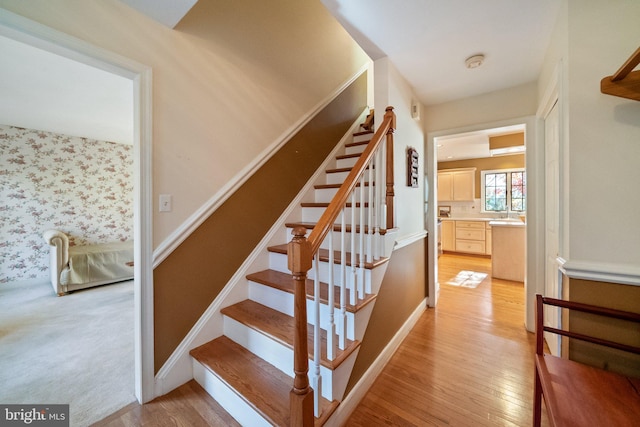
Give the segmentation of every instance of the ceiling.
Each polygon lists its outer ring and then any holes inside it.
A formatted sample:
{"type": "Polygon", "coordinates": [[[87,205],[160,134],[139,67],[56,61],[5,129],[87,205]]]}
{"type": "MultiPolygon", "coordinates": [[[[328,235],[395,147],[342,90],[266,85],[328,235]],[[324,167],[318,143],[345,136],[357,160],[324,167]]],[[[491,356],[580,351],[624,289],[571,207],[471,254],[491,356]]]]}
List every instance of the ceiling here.
{"type": "MultiPolygon", "coordinates": [[[[373,60],[387,56],[413,88],[421,103],[428,106],[528,83],[537,80],[561,1],[550,0],[321,0],[373,60]],[[476,69],[465,68],[465,58],[480,53],[485,55],[484,64],[476,69]]],[[[0,37],[0,49],[3,55],[3,65],[0,69],[0,90],[3,94],[0,110],[1,118],[12,112],[18,116],[23,108],[33,116],[37,109],[43,114],[57,114],[48,121],[63,123],[62,115],[73,116],[64,109],[79,105],[85,116],[95,117],[88,128],[95,129],[123,126],[122,113],[128,110],[119,103],[125,95],[129,104],[132,91],[130,81],[79,63],[73,62],[46,52],[0,37]],[[105,101],[93,105],[115,106],[106,111],[88,111],[86,97],[105,101]],[[102,83],[96,85],[93,79],[99,77],[102,83]]],[[[173,28],[198,0],[120,0],[167,26],[173,28]]],[[[97,137],[71,130],[72,135],[122,142],[127,139],[120,136],[97,137]]],[[[118,132],[132,134],[131,113],[126,113],[129,122],[118,132]]],[[[473,145],[466,134],[467,148],[473,145]]],[[[21,126],[30,127],[28,123],[14,122],[21,126]]]]}
{"type": "Polygon", "coordinates": [[[8,125],[106,141],[128,144],[133,144],[133,84],[130,80],[9,38],[0,36],[0,52],[2,52],[2,66],[0,72],[0,124],[8,125]]]}
{"type": "Polygon", "coordinates": [[[414,89],[419,100],[425,105],[434,105],[528,83],[537,80],[561,3],[556,0],[323,0],[325,5],[374,60],[386,55],[414,89]],[[482,66],[472,69],[465,68],[465,59],[476,54],[485,54],[485,60],[482,66]]]}

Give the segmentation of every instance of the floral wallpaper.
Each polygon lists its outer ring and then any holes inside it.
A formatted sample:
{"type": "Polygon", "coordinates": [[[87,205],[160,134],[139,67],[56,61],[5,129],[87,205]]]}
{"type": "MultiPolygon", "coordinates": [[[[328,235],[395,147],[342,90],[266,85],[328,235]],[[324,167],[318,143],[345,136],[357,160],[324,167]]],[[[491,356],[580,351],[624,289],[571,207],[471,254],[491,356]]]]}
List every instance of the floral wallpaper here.
{"type": "Polygon", "coordinates": [[[0,124],[0,283],[49,277],[49,248],[42,237],[43,231],[53,228],[69,234],[70,245],[79,245],[131,240],[133,235],[133,147],[126,145],[9,126],[0,124]]]}

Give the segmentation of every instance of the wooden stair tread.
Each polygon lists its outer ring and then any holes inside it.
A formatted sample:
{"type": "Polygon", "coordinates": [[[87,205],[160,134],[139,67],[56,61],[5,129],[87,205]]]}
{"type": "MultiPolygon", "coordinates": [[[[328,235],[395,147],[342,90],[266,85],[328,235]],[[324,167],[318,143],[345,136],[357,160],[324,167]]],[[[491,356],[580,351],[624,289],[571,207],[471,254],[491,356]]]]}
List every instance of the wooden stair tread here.
{"type": "MultiPolygon", "coordinates": [[[[315,186],[314,184],[314,189],[328,189],[339,188],[343,185],[341,184],[316,184],[315,186]]],[[[367,180],[365,183],[365,187],[369,187],[369,183],[367,180]]],[[[356,187],[360,187],[361,185],[359,181],[356,185],[356,187]]]]}
{"type": "Polygon", "coordinates": [[[370,138],[369,140],[356,142],[347,143],[345,144],[345,148],[347,148],[359,146],[364,145],[368,145],[370,141],[370,138]]]}
{"type": "MultiPolygon", "coordinates": [[[[208,370],[230,387],[266,419],[274,425],[282,426],[289,425],[290,415],[289,405],[293,379],[285,374],[277,368],[252,353],[227,337],[222,336],[190,351],[191,356],[202,364],[208,370]]],[[[336,409],[338,401],[331,402],[321,397],[321,419],[326,419],[336,409]]]]}
{"type": "MultiPolygon", "coordinates": [[[[251,300],[245,300],[227,307],[221,310],[221,313],[259,332],[292,349],[295,332],[295,327],[294,318],[251,300]]],[[[348,340],[344,350],[337,349],[335,358],[332,362],[326,358],[326,331],[321,330],[321,365],[331,370],[335,369],[354,351],[358,348],[361,342],[348,340]]],[[[313,351],[314,329],[312,325],[308,324],[308,344],[309,358],[313,360],[313,351]]]]}
{"type": "MultiPolygon", "coordinates": [[[[328,169],[324,172],[328,174],[338,173],[349,172],[353,169],[350,167],[344,167],[346,168],[342,168],[328,169]]],[[[369,170],[370,168],[368,165],[365,170],[369,170]]],[[[375,166],[374,169],[375,171],[375,166]]]]}
{"type": "MultiPolygon", "coordinates": [[[[289,293],[294,294],[294,283],[291,274],[285,273],[279,271],[269,269],[255,273],[249,274],[246,279],[289,293]]],[[[348,303],[346,305],[346,311],[354,313],[361,309],[369,303],[374,300],[376,296],[371,294],[366,294],[364,299],[357,299],[355,306],[348,303]]],[[[320,299],[322,303],[328,304],[328,284],[320,281],[320,299]]],[[[306,285],[306,289],[307,299],[313,300],[315,294],[314,289],[314,280],[307,278],[306,285]]],[[[336,286],[334,289],[334,306],[340,309],[340,289],[336,286]]],[[[350,290],[346,289],[346,300],[350,301],[350,290]]]]}
{"type": "Polygon", "coordinates": [[[370,134],[373,135],[374,133],[374,131],[370,130],[363,130],[365,131],[361,131],[353,133],[353,136],[358,136],[366,134],[370,134]]]}
{"type": "MultiPolygon", "coordinates": [[[[389,258],[383,257],[370,263],[365,261],[364,266],[365,269],[372,269],[387,262],[389,258]]],[[[268,251],[274,253],[287,254],[287,244],[280,245],[268,246],[268,251]]],[[[320,261],[327,262],[329,261],[329,251],[325,249],[320,249],[318,252],[320,261]]],[[[340,264],[341,258],[341,252],[336,250],[334,253],[334,264],[340,264]]],[[[351,253],[347,251],[346,256],[346,264],[351,267],[351,253]]]]}
{"type": "MultiPolygon", "coordinates": [[[[316,226],[317,222],[291,222],[284,225],[289,228],[294,228],[300,226],[310,230],[316,226]]],[[[334,224],[333,231],[340,232],[342,228],[340,224],[334,224]]],[[[345,230],[348,234],[352,232],[352,228],[350,224],[345,224],[345,230]]],[[[384,229],[379,229],[379,234],[384,235],[388,232],[384,229]]],[[[368,234],[369,232],[369,227],[365,225],[365,233],[368,234]]],[[[360,227],[359,224],[356,228],[356,233],[360,233],[360,227]]]]}
{"type": "MultiPolygon", "coordinates": [[[[329,206],[329,203],[315,202],[305,202],[300,204],[303,207],[314,207],[325,208],[329,206]]],[[[354,205],[353,204],[349,202],[345,204],[345,207],[351,207],[354,205]]],[[[360,208],[362,203],[358,202],[356,204],[356,208],[360,208]]],[[[367,209],[369,207],[369,203],[365,201],[364,205],[367,209]]]]}
{"type": "Polygon", "coordinates": [[[360,157],[361,153],[357,153],[353,154],[348,154],[340,155],[336,156],[336,159],[341,160],[343,159],[358,158],[360,157]]]}

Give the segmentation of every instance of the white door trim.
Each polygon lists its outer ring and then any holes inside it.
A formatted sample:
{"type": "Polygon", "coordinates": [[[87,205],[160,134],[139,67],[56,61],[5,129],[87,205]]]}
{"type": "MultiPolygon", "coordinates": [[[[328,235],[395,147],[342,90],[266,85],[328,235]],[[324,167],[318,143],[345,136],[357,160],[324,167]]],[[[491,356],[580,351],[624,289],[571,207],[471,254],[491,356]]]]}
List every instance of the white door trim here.
{"type": "Polygon", "coordinates": [[[71,36],[3,9],[0,18],[0,35],[129,79],[133,81],[134,120],[134,246],[135,278],[134,282],[135,304],[135,391],[137,399],[142,403],[152,400],[155,396],[154,383],[153,297],[152,240],[152,121],[151,85],[152,75],[151,68],[103,49],[71,36]]]}

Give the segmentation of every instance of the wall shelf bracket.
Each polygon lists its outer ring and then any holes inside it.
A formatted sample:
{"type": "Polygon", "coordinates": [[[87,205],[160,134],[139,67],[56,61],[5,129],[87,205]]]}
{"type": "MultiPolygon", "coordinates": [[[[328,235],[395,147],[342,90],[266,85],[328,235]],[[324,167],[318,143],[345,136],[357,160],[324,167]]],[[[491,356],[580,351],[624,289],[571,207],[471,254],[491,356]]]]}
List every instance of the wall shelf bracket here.
{"type": "Polygon", "coordinates": [[[632,71],[640,62],[640,46],[629,58],[616,73],[611,76],[604,77],[601,81],[601,93],[630,99],[640,101],[640,70],[632,71]]]}

